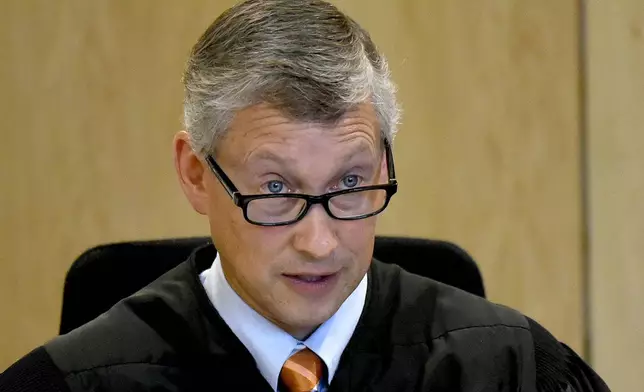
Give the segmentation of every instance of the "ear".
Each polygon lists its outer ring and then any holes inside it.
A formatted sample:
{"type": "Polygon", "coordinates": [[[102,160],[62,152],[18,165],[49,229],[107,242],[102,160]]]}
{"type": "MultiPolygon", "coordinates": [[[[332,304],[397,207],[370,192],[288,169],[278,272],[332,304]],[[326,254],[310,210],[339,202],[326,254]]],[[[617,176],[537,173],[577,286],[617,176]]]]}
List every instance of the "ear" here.
{"type": "Polygon", "coordinates": [[[205,178],[206,170],[205,165],[199,157],[193,150],[190,144],[189,134],[185,131],[180,131],[175,136],[173,141],[174,159],[174,163],[175,167],[181,187],[188,200],[197,213],[204,215],[207,213],[209,202],[209,196],[206,189],[205,178]]]}

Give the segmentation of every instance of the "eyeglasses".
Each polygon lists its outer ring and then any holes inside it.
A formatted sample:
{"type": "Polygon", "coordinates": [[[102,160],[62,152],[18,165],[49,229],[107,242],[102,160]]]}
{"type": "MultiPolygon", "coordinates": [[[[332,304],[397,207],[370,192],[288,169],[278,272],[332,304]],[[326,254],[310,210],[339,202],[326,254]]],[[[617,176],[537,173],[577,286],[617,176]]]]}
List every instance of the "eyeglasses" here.
{"type": "Polygon", "coordinates": [[[351,188],[319,195],[295,194],[296,193],[242,195],[211,155],[206,155],[206,161],[213,173],[233,200],[234,204],[242,209],[244,217],[251,224],[262,226],[280,226],[292,224],[302,219],[313,204],[322,204],[327,213],[334,219],[343,220],[357,220],[374,216],[382,212],[387,206],[391,198],[397,191],[397,183],[393,161],[392,151],[386,140],[384,144],[389,183],[351,188]]]}

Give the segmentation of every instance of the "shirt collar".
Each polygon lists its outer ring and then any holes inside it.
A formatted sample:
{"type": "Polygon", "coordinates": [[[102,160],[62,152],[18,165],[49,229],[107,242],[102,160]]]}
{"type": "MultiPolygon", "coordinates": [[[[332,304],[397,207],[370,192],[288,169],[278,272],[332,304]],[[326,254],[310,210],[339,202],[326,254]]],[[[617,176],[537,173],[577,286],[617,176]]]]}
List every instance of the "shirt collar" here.
{"type": "Polygon", "coordinates": [[[232,288],[225,277],[218,253],[211,268],[200,273],[200,279],[211,302],[222,318],[249,351],[255,360],[259,371],[276,392],[279,376],[282,366],[299,344],[307,347],[317,354],[325,363],[328,373],[328,383],[330,383],[337,369],[341,356],[353,333],[363,310],[367,291],[367,278],[366,274],[353,292],[344,302],[335,314],[324,323],[304,342],[299,341],[263,317],[242,300],[232,288]]]}

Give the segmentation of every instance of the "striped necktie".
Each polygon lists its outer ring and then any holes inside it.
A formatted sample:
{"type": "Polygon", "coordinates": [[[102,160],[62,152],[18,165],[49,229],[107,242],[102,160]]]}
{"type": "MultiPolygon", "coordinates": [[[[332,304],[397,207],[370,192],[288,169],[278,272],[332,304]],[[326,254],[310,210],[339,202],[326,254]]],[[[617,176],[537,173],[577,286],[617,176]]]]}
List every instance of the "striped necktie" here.
{"type": "Polygon", "coordinates": [[[304,348],[291,356],[284,364],[280,373],[280,380],[282,384],[288,392],[311,392],[318,386],[323,376],[324,369],[322,361],[317,355],[308,348],[304,348]]]}

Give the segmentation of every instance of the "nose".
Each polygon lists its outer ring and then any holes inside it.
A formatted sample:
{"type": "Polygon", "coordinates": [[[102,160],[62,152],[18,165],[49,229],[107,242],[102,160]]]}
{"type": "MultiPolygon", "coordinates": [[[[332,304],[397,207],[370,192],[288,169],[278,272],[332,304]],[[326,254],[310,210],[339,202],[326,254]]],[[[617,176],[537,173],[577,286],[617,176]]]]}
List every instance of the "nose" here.
{"type": "Polygon", "coordinates": [[[333,230],[333,219],[327,213],[322,205],[318,204],[312,206],[305,217],[301,221],[296,224],[296,230],[293,242],[294,248],[298,251],[306,254],[312,259],[317,260],[321,260],[329,257],[338,246],[338,240],[333,230]]]}

